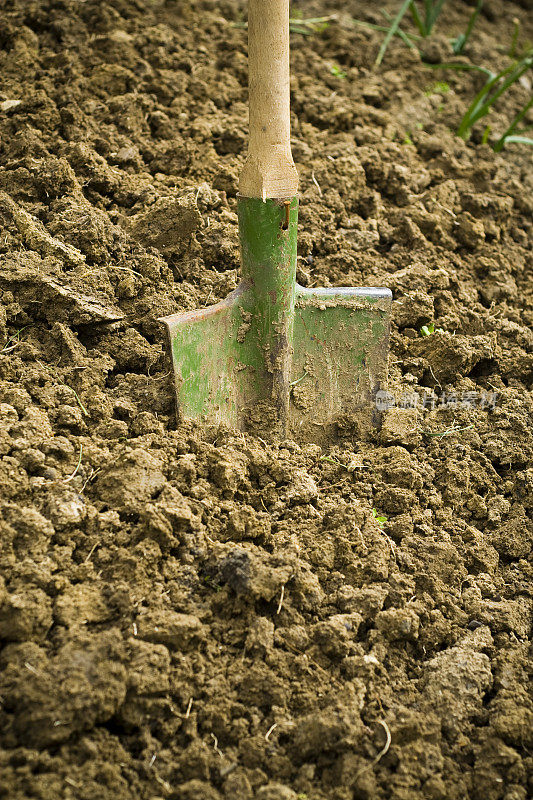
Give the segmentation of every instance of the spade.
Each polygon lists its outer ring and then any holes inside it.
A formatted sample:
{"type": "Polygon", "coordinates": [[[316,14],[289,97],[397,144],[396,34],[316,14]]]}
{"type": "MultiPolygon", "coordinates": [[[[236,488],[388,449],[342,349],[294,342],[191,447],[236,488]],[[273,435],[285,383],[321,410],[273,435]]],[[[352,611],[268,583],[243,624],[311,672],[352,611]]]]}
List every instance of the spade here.
{"type": "Polygon", "coordinates": [[[366,426],[380,424],[375,398],[386,378],[392,295],[386,288],[306,288],[296,284],[298,196],[298,175],[293,161],[290,142],[289,0],[249,0],[248,27],[249,95],[249,148],[240,178],[237,206],[241,252],[241,280],[230,296],[212,306],[163,318],[172,362],[179,420],[195,419],[272,438],[289,436],[299,441],[318,442],[335,439],[340,425],[366,426]]]}

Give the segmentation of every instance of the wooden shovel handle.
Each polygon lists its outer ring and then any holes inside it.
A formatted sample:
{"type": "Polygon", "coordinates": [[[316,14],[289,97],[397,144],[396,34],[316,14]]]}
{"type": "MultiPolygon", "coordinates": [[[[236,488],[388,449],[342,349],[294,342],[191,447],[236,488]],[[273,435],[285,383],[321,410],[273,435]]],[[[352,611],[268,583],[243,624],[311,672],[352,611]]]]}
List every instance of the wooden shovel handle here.
{"type": "Polygon", "coordinates": [[[287,199],[297,194],[298,177],[291,153],[290,140],[290,86],[289,63],[289,0],[249,0],[248,6],[249,92],[249,141],[248,156],[239,180],[239,193],[245,197],[287,199]]]}

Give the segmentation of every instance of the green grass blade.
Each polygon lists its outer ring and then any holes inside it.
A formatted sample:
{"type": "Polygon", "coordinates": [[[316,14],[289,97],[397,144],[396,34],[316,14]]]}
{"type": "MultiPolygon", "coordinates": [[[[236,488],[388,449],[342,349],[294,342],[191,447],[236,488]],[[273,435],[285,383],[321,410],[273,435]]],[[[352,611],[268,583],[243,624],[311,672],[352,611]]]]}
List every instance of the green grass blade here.
{"type": "Polygon", "coordinates": [[[298,33],[304,35],[310,35],[314,32],[310,29],[301,26],[297,23],[293,23],[289,22],[289,31],[292,33],[298,33]]]}
{"type": "MultiPolygon", "coordinates": [[[[476,109],[472,125],[482,117],[486,115],[499,97],[525,73],[533,65],[533,57],[528,57],[522,60],[501,85],[480,107],[476,109]]],[[[511,71],[508,68],[500,73],[501,79],[511,71]]]]}
{"type": "Polygon", "coordinates": [[[514,58],[516,55],[519,33],[520,33],[520,20],[516,18],[513,21],[513,30],[512,39],[508,54],[510,57],[514,58]]]}
{"type": "Polygon", "coordinates": [[[445,0],[425,0],[425,35],[429,36],[442,10],[445,0]]]}
{"type": "Polygon", "coordinates": [[[488,80],[477,94],[467,110],[460,123],[457,131],[457,135],[465,139],[469,138],[471,128],[475,121],[474,117],[478,110],[482,105],[486,97],[489,93],[491,89],[501,78],[501,73],[493,76],[488,80]]]}
{"type": "MultiPolygon", "coordinates": [[[[369,29],[387,33],[390,28],[385,26],[376,24],[361,20],[352,19],[352,24],[357,26],[364,27],[369,29]]],[[[416,34],[411,33],[407,33],[399,30],[397,34],[403,34],[407,39],[412,40],[421,41],[422,37],[416,34]]]]}
{"type": "MultiPolygon", "coordinates": [[[[398,26],[397,34],[407,46],[411,49],[416,49],[415,45],[410,41],[408,37],[402,29],[398,26]]],[[[387,21],[392,22],[392,17],[383,9],[380,11],[387,21]]]]}
{"type": "Polygon", "coordinates": [[[528,130],[528,128],[520,131],[516,131],[517,126],[525,117],[531,107],[533,107],[533,96],[516,115],[505,132],[494,146],[495,151],[498,152],[502,149],[506,141],[512,135],[516,135],[520,136],[528,130]]]}
{"type": "Polygon", "coordinates": [[[381,63],[391,40],[396,33],[403,18],[414,1],[415,0],[404,0],[404,1],[385,37],[378,54],[374,63],[374,68],[378,67],[381,63]]]}
{"type": "Polygon", "coordinates": [[[461,138],[467,139],[474,124],[488,113],[494,104],[507,89],[519,80],[522,75],[533,65],[533,53],[528,53],[520,62],[516,62],[489,79],[478,93],[474,99],[460,123],[457,133],[461,138]],[[504,81],[505,76],[508,76],[504,81]]]}
{"type": "Polygon", "coordinates": [[[488,69],[478,65],[472,64],[457,63],[449,62],[444,62],[439,64],[433,64],[423,63],[427,68],[434,69],[450,69],[458,71],[476,71],[486,75],[490,79],[496,75],[488,69]]]}
{"type": "Polygon", "coordinates": [[[430,30],[429,26],[431,17],[432,7],[432,0],[424,0],[424,4],[425,18],[424,22],[425,34],[427,36],[430,30]]]}
{"type": "Polygon", "coordinates": [[[328,27],[332,18],[329,15],[324,17],[306,18],[295,17],[289,19],[289,30],[293,33],[299,33],[305,35],[310,35],[320,33],[328,27]]]}
{"type": "Polygon", "coordinates": [[[477,5],[470,17],[466,31],[455,39],[452,44],[454,54],[458,55],[461,54],[470,37],[476,21],[480,13],[484,3],[484,0],[478,0],[477,5]]]}
{"type": "Polygon", "coordinates": [[[420,33],[422,37],[426,36],[424,23],[420,16],[417,8],[413,1],[411,8],[411,14],[414,22],[420,33]]]}
{"type": "Polygon", "coordinates": [[[517,143],[522,144],[533,145],[533,138],[516,135],[511,135],[505,139],[504,144],[511,143],[517,143]]]}

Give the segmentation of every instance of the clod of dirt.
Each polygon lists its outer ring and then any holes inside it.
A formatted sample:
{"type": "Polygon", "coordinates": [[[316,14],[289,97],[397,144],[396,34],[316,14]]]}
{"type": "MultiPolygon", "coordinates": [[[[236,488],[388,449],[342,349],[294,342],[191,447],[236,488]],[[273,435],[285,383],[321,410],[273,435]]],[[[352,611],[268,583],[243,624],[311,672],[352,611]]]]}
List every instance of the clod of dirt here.
{"type": "Polygon", "coordinates": [[[100,500],[110,505],[124,507],[135,507],[150,499],[164,488],[166,480],[162,470],[163,466],[162,460],[156,456],[141,448],[132,450],[127,448],[108,467],[104,468],[98,477],[95,486],[96,493],[100,500]]]}
{"type": "Polygon", "coordinates": [[[344,614],[337,614],[330,617],[326,620],[315,625],[313,629],[313,637],[320,650],[331,659],[339,659],[347,656],[350,652],[352,643],[362,622],[362,616],[355,612],[344,614]]]}
{"type": "Polygon", "coordinates": [[[126,237],[122,228],[112,224],[107,214],[93,206],[82,198],[62,199],[51,204],[49,211],[49,219],[48,226],[50,231],[54,236],[59,237],[78,249],[90,265],[97,264],[105,264],[114,258],[120,257],[124,250],[126,237]]]}
{"type": "Polygon", "coordinates": [[[434,301],[427,293],[419,290],[419,291],[408,292],[400,298],[393,302],[393,312],[396,323],[400,329],[409,327],[417,329],[431,320],[434,314],[434,301]]]}
{"type": "Polygon", "coordinates": [[[111,611],[103,596],[101,589],[97,586],[92,586],[88,584],[77,584],[67,588],[56,600],[54,606],[54,617],[56,622],[67,627],[74,625],[84,625],[90,623],[101,623],[110,619],[111,611]]]}
{"type": "Polygon", "coordinates": [[[420,441],[420,422],[418,412],[416,408],[392,408],[383,414],[380,437],[384,444],[391,445],[401,445],[408,449],[414,448],[420,441]]]}
{"type": "Polygon", "coordinates": [[[2,672],[0,679],[0,690],[4,699],[3,721],[1,738],[4,744],[19,742],[31,747],[46,747],[66,741],[73,733],[91,729],[95,724],[107,721],[119,708],[126,695],[126,672],[123,665],[124,653],[122,638],[117,631],[112,630],[65,643],[54,656],[49,658],[43,649],[34,644],[9,645],[1,654],[2,672]]]}
{"type": "Polygon", "coordinates": [[[21,594],[14,593],[6,595],[2,598],[0,593],[0,638],[8,642],[40,641],[44,639],[52,624],[51,602],[44,592],[37,588],[23,590],[21,594]]]}
{"type": "Polygon", "coordinates": [[[56,529],[61,530],[75,526],[82,522],[87,512],[87,507],[84,499],[71,490],[64,488],[61,492],[57,491],[55,495],[51,497],[46,506],[46,514],[56,529]]]}
{"type": "MultiPolygon", "coordinates": [[[[444,384],[456,381],[458,377],[466,375],[482,360],[491,361],[495,355],[495,342],[493,336],[483,335],[467,337],[436,332],[434,334],[414,340],[410,346],[410,350],[414,355],[424,357],[431,367],[433,374],[433,382],[438,381],[444,384]]],[[[428,369],[428,379],[431,380],[432,376],[428,369]]]]}
{"type": "Polygon", "coordinates": [[[275,595],[279,595],[282,588],[288,581],[293,573],[292,565],[283,564],[278,565],[278,559],[266,559],[257,549],[250,545],[248,550],[234,549],[226,557],[222,559],[218,566],[221,580],[229,586],[236,594],[247,596],[252,599],[261,598],[268,601],[272,600],[275,595]]]}
{"type": "Polygon", "coordinates": [[[256,800],[297,800],[297,793],[288,787],[276,782],[272,782],[260,788],[256,794],[256,800]]]}
{"type": "Polygon", "coordinates": [[[140,615],[137,619],[138,634],[141,639],[158,644],[162,644],[170,648],[182,651],[201,641],[205,636],[204,628],[198,617],[169,610],[163,609],[148,611],[140,615]]]}
{"type": "Polygon", "coordinates": [[[264,545],[271,539],[271,521],[269,515],[264,512],[258,512],[252,507],[245,504],[230,511],[228,518],[226,533],[228,538],[236,542],[248,540],[252,540],[260,543],[264,545]]]}
{"type": "Polygon", "coordinates": [[[173,486],[166,485],[155,503],[147,503],[141,511],[141,533],[156,541],[165,553],[172,548],[181,548],[180,553],[185,558],[185,552],[195,546],[197,554],[206,547],[202,538],[203,526],[198,511],[190,499],[185,497],[173,486]]]}
{"type": "Polygon", "coordinates": [[[401,609],[392,608],[378,613],[375,620],[376,628],[382,632],[386,639],[393,641],[398,640],[417,641],[419,633],[419,618],[415,611],[409,608],[401,609]]]}
{"type": "Polygon", "coordinates": [[[489,657],[485,654],[459,645],[439,653],[425,665],[422,686],[431,705],[442,714],[443,731],[454,737],[460,734],[463,722],[479,710],[484,696],[492,685],[492,675],[489,657]]]}
{"type": "Polygon", "coordinates": [[[183,252],[191,237],[201,224],[201,217],[196,205],[192,199],[166,197],[157,201],[145,212],[136,215],[129,220],[129,228],[133,237],[145,247],[154,247],[166,256],[172,256],[183,252]]]}
{"type": "Polygon", "coordinates": [[[482,221],[476,219],[468,212],[464,212],[458,216],[455,225],[455,234],[459,243],[472,250],[477,249],[485,239],[485,229],[482,221]]]}
{"type": "Polygon", "coordinates": [[[34,508],[22,507],[12,504],[5,504],[1,507],[0,522],[2,534],[2,541],[5,554],[12,548],[15,553],[23,553],[28,557],[38,558],[43,557],[50,545],[50,540],[54,533],[54,529],[50,521],[34,508]]]}
{"type": "Polygon", "coordinates": [[[148,696],[162,694],[169,689],[170,654],[168,649],[162,644],[153,644],[145,641],[130,639],[128,643],[129,655],[128,691],[131,691],[140,696],[146,695],[148,696]]]}
{"type": "Polygon", "coordinates": [[[73,267],[83,265],[85,260],[81,252],[75,247],[69,245],[50,235],[42,223],[33,217],[20,207],[4,192],[0,191],[0,212],[6,226],[11,222],[15,225],[26,247],[39,253],[42,257],[53,256],[61,260],[68,266],[73,267]]]}
{"type": "Polygon", "coordinates": [[[53,275],[54,267],[50,261],[44,261],[34,254],[25,256],[21,254],[3,261],[0,277],[0,287],[17,293],[21,307],[31,309],[36,308],[36,318],[46,320],[52,323],[58,321],[68,323],[74,326],[86,325],[92,322],[111,322],[123,319],[124,313],[100,292],[90,295],[80,292],[66,280],[59,280],[53,275]]]}

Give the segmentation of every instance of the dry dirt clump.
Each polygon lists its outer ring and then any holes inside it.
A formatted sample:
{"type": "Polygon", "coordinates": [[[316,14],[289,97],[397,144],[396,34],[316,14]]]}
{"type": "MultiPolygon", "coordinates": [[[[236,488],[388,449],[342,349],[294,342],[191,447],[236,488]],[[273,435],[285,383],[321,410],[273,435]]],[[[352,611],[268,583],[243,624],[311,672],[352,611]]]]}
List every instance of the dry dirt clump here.
{"type": "MultiPolygon", "coordinates": [[[[368,441],[358,441],[355,421],[346,418],[334,448],[290,442],[267,444],[259,438],[175,424],[158,316],[216,302],[235,287],[238,258],[235,195],[247,137],[245,3],[237,0],[4,0],[0,19],[0,797],[9,800],[418,800],[524,800],[533,794],[533,729],[531,668],[533,444],[531,410],[533,296],[531,278],[533,176],[529,151],[514,146],[498,155],[476,137],[468,145],[451,133],[478,85],[474,73],[450,73],[447,97],[434,93],[434,76],[401,41],[392,43],[380,72],[369,72],[380,37],[350,23],[352,17],[383,24],[382,16],[360,1],[292,3],[307,16],[338,15],[320,35],[292,37],[293,147],[301,178],[301,229],[297,279],[305,285],[385,285],[395,296],[389,390],[397,398],[419,395],[418,406],[385,411],[382,430],[368,441]],[[419,329],[434,323],[435,332],[423,338],[419,329]]],[[[533,39],[525,4],[487,0],[464,58],[500,67],[503,41],[517,15],[525,38],[533,39]]],[[[461,31],[468,4],[448,2],[440,31],[461,31]]],[[[525,97],[528,86],[518,86],[490,120],[496,130],[525,97]]],[[[430,41],[432,57],[447,55],[447,38],[430,41]]]]}

